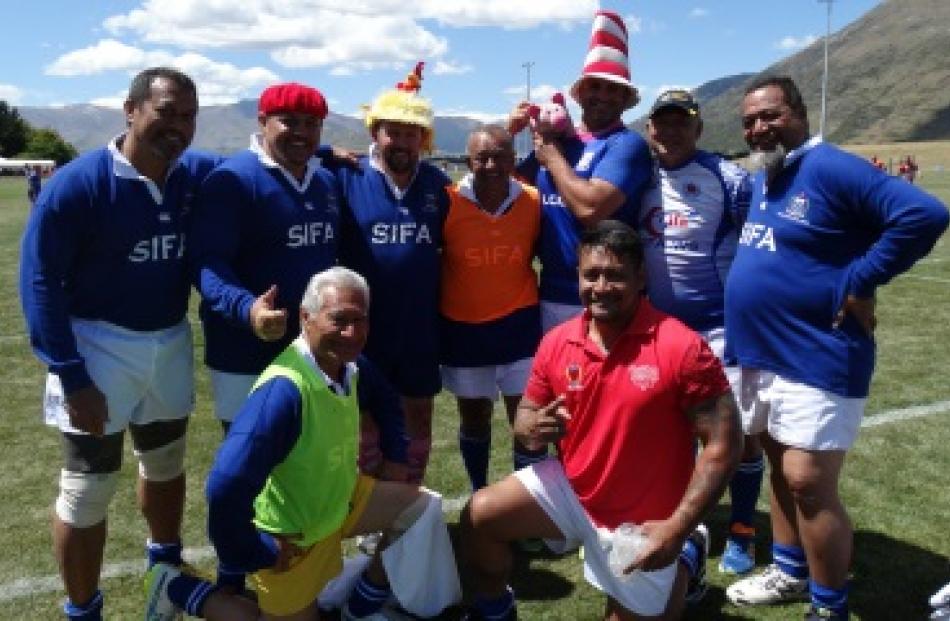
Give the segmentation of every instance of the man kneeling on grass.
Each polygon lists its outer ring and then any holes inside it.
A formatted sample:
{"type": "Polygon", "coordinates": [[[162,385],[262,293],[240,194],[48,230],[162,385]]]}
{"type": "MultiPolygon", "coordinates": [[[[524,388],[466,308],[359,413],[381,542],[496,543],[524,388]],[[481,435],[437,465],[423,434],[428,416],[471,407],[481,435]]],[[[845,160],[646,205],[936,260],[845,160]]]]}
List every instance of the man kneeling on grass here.
{"type": "Polygon", "coordinates": [[[742,442],[737,410],[720,363],[702,338],[677,320],[656,310],[642,294],[645,282],[642,245],[634,230],[616,221],[604,221],[585,231],[578,250],[580,295],[585,311],[549,332],[539,346],[514,425],[516,437],[530,449],[556,442],[559,455],[522,469],[502,481],[477,492],[463,511],[461,536],[476,593],[472,618],[496,621],[515,619],[514,596],[506,584],[511,564],[510,541],[534,537],[581,542],[584,546],[585,578],[608,595],[605,619],[676,618],[681,613],[689,578],[703,578],[706,538],[699,521],[720,497],[740,458],[742,442]],[[623,561],[625,576],[618,577],[609,570],[606,546],[601,543],[622,523],[638,524],[645,539],[639,551],[623,561]],[[705,446],[697,459],[694,447],[697,436],[705,446]]]}
{"type": "Polygon", "coordinates": [[[389,574],[397,600],[415,614],[435,614],[459,597],[458,578],[438,496],[414,485],[381,481],[359,474],[357,464],[359,413],[356,396],[356,360],[365,344],[368,328],[369,291],[364,278],[346,268],[334,267],[315,275],[308,284],[300,310],[301,335],[282,352],[261,375],[218,452],[207,482],[210,536],[219,558],[219,579],[216,585],[159,564],[149,571],[147,621],[176,619],[182,612],[212,620],[319,620],[317,598],[323,588],[342,568],[341,539],[384,530],[384,541],[343,608],[343,619],[359,619],[374,616],[390,595],[389,574]],[[236,593],[243,585],[243,573],[250,573],[258,603],[236,593]],[[401,554],[403,546],[412,548],[412,559],[401,554]]]}

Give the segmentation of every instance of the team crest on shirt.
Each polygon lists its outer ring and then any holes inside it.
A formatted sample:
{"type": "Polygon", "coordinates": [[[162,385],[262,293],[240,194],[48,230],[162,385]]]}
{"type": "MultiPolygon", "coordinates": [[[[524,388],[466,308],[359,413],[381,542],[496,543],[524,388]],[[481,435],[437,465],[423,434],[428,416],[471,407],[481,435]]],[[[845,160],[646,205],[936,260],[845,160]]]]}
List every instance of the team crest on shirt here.
{"type": "Polygon", "coordinates": [[[651,389],[659,382],[659,369],[653,365],[631,365],[629,371],[631,380],[633,384],[643,391],[651,389]]]}
{"type": "Polygon", "coordinates": [[[332,192],[328,192],[326,198],[326,211],[331,214],[339,214],[339,207],[338,198],[336,194],[332,192]]]}
{"type": "Polygon", "coordinates": [[[426,192],[424,196],[424,201],[422,207],[422,211],[426,213],[435,213],[438,211],[438,207],[437,198],[435,194],[430,192],[426,192]]]}
{"type": "Polygon", "coordinates": [[[807,223],[807,217],[809,202],[807,197],[804,192],[800,192],[791,199],[785,207],[785,209],[778,214],[780,217],[802,223],[807,223]]]}
{"type": "Polygon", "coordinates": [[[158,220],[163,223],[168,223],[172,221],[172,218],[170,213],[166,212],[160,212],[158,215],[158,220]]]}
{"type": "Polygon", "coordinates": [[[186,192],[183,197],[181,204],[180,211],[183,216],[188,214],[191,210],[195,195],[193,192],[186,192]]]}
{"type": "Polygon", "coordinates": [[[700,192],[698,185],[692,182],[688,182],[684,185],[683,190],[687,196],[694,197],[699,196],[700,192]]]}
{"type": "Polygon", "coordinates": [[[314,210],[314,206],[313,203],[309,201],[305,201],[303,207],[304,205],[304,209],[310,211],[314,210]]]}
{"type": "Polygon", "coordinates": [[[567,379],[567,390],[572,391],[582,390],[582,371],[581,367],[578,363],[572,362],[566,367],[565,372],[567,379]]]}
{"type": "Polygon", "coordinates": [[[584,152],[581,157],[576,166],[575,165],[575,170],[580,171],[585,171],[589,169],[594,157],[594,152],[584,152]]]}

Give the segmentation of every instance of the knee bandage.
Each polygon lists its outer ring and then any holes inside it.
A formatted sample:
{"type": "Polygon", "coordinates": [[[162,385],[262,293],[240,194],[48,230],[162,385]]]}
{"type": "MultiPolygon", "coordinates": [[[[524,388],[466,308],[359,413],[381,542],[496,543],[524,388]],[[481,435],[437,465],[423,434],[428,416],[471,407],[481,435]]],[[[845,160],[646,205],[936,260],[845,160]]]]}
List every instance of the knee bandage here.
{"type": "Polygon", "coordinates": [[[85,528],[93,526],[101,522],[106,518],[109,504],[115,492],[119,476],[119,472],[99,473],[85,473],[61,470],[60,491],[55,503],[55,510],[58,517],[65,523],[78,528],[85,528]]]}
{"type": "Polygon", "coordinates": [[[420,495],[395,518],[389,530],[390,540],[395,540],[413,525],[426,510],[431,502],[433,502],[441,504],[441,497],[422,487],[420,495]]]}
{"type": "Polygon", "coordinates": [[[165,482],[176,478],[182,474],[184,470],[185,446],[185,437],[183,436],[165,445],[148,451],[134,451],[139,461],[139,473],[142,479],[153,482],[165,482]]]}

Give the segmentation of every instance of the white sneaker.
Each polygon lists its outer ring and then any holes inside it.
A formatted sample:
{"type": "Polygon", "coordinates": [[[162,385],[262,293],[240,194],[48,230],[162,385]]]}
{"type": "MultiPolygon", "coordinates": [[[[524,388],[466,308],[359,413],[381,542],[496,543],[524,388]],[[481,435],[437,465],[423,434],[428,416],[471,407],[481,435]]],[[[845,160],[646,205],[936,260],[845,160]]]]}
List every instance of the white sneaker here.
{"type": "Polygon", "coordinates": [[[808,589],[807,578],[795,578],[785,573],[775,564],[770,564],[763,572],[738,581],[727,588],[726,593],[727,597],[732,604],[737,606],[771,604],[792,601],[804,601],[808,599],[808,589]]]}
{"type": "Polygon", "coordinates": [[[948,583],[930,598],[929,604],[933,609],[929,618],[932,621],[946,621],[950,620],[950,583],[948,583]]]}
{"type": "Polygon", "coordinates": [[[168,564],[158,563],[150,568],[146,574],[144,584],[146,599],[145,621],[178,621],[183,619],[183,612],[168,599],[167,588],[170,581],[181,574],[179,568],[168,564]]]}

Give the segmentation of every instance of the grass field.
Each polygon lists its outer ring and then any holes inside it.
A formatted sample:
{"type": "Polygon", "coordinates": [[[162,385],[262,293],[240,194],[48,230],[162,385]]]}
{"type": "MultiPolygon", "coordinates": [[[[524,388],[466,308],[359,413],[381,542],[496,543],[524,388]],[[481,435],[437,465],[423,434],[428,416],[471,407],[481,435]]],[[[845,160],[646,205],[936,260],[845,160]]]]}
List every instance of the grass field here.
{"type": "MultiPolygon", "coordinates": [[[[946,485],[950,471],[950,410],[922,418],[863,430],[844,472],[843,492],[857,532],[851,609],[857,619],[923,619],[928,595],[950,578],[950,486],[946,485]]],[[[0,484],[0,619],[59,619],[63,592],[38,581],[16,582],[56,575],[47,523],[61,461],[57,435],[40,423],[40,397],[45,373],[28,348],[16,290],[19,241],[27,210],[23,180],[0,178],[0,389],[3,480],[0,484]],[[26,593],[10,597],[16,584],[28,585],[26,593]]],[[[880,291],[879,361],[868,409],[871,416],[890,409],[947,401],[950,397],[945,375],[950,363],[950,242],[944,238],[924,262],[880,291]]],[[[584,582],[576,555],[563,558],[538,557],[520,558],[514,583],[523,619],[582,620],[600,618],[603,598],[584,582]]],[[[207,546],[204,532],[203,479],[221,435],[211,415],[207,376],[199,374],[197,409],[190,432],[188,464],[189,484],[184,537],[187,546],[207,546]]],[[[140,564],[145,530],[135,506],[133,487],[134,460],[127,451],[122,484],[110,511],[110,530],[105,562],[140,564]]],[[[456,415],[453,403],[443,394],[437,401],[435,448],[426,484],[451,498],[464,496],[467,486],[456,447],[456,415]]],[[[709,520],[713,535],[713,555],[708,565],[713,587],[701,606],[689,613],[690,619],[800,619],[801,604],[756,610],[734,608],[723,601],[727,581],[715,573],[728,508],[719,507],[709,520]]],[[[120,566],[119,576],[103,580],[107,619],[139,619],[142,602],[140,574],[120,566]]],[[[493,478],[504,477],[510,466],[510,446],[504,417],[496,412],[493,478]]],[[[923,176],[924,186],[950,204],[950,172],[929,172],[923,176]]],[[[767,503],[759,502],[760,562],[767,561],[767,503]]],[[[950,144],[928,147],[950,163],[950,144]]],[[[926,166],[921,149],[911,150],[926,166]]],[[[203,344],[197,331],[196,358],[203,344]]],[[[894,152],[904,154],[903,144],[894,152]]]]}

